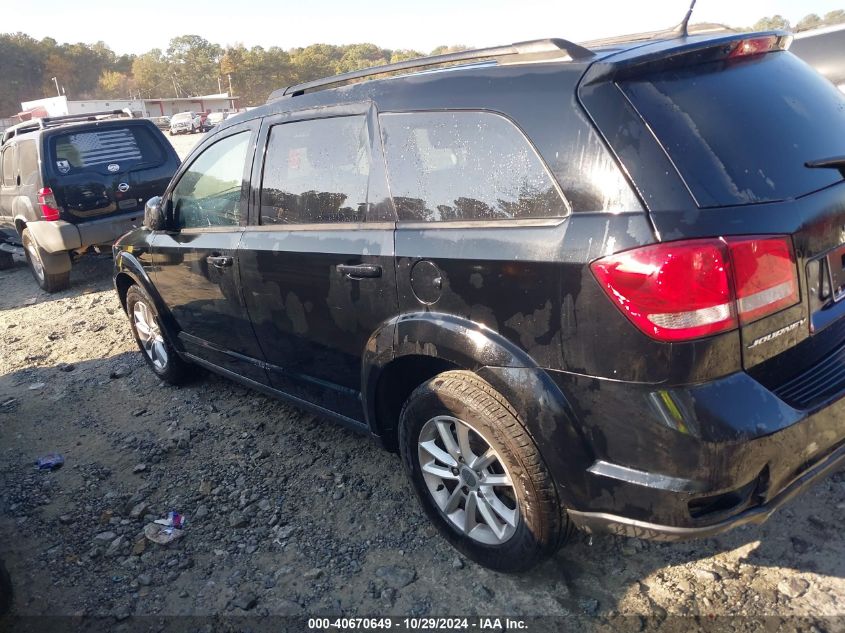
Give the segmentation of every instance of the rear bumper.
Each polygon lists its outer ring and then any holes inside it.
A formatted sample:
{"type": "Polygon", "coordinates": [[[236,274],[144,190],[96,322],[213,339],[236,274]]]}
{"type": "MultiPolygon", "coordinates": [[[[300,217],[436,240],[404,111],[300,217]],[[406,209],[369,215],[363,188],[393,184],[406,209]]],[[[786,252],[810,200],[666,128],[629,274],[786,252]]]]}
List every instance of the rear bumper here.
{"type": "Polygon", "coordinates": [[[743,371],[708,383],[668,389],[657,386],[600,380],[548,371],[571,407],[572,422],[575,429],[568,437],[547,435],[539,446],[559,485],[560,495],[574,522],[585,529],[667,541],[706,537],[745,524],[763,522],[782,505],[821,478],[845,466],[845,394],[842,390],[810,410],[794,409],[743,371]]]}
{"type": "Polygon", "coordinates": [[[143,211],[133,211],[133,212],[86,221],[78,224],[72,224],[65,221],[46,221],[31,222],[26,225],[40,247],[50,253],[55,253],[82,249],[97,245],[112,244],[117,238],[143,223],[143,211]]]}
{"type": "Polygon", "coordinates": [[[818,481],[842,468],[845,463],[845,445],[841,445],[825,458],[803,473],[771,499],[761,505],[749,508],[729,518],[708,525],[698,526],[674,526],[657,524],[608,513],[569,511],[569,516],[578,527],[588,532],[603,532],[632,537],[668,542],[709,537],[746,524],[759,524],[764,522],[778,509],[818,481]]]}

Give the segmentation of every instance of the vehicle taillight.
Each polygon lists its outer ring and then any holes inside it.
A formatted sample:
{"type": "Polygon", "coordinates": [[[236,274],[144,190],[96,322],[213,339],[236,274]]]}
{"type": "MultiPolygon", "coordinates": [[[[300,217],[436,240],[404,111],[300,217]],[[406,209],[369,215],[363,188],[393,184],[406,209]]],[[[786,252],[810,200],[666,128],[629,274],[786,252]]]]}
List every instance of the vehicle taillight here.
{"type": "Polygon", "coordinates": [[[592,263],[591,270],[609,297],[641,331],[660,341],[685,341],[728,331],[794,304],[798,301],[797,271],[789,237],[750,237],[746,238],[714,238],[655,244],[603,258],[592,263]]]}
{"type": "Polygon", "coordinates": [[[53,221],[58,220],[60,216],[60,212],[51,188],[42,188],[37,193],[37,200],[40,207],[43,220],[48,221],[53,221]]]}
{"type": "MultiPolygon", "coordinates": [[[[727,58],[737,58],[765,53],[782,48],[779,41],[781,36],[773,35],[764,36],[745,39],[736,42],[727,58]]],[[[787,43],[784,48],[789,47],[787,43]]]]}
{"type": "Polygon", "coordinates": [[[799,298],[799,294],[795,260],[790,239],[786,237],[766,238],[726,238],[731,256],[738,315],[741,323],[746,324],[772,313],[795,304],[799,298]]]}

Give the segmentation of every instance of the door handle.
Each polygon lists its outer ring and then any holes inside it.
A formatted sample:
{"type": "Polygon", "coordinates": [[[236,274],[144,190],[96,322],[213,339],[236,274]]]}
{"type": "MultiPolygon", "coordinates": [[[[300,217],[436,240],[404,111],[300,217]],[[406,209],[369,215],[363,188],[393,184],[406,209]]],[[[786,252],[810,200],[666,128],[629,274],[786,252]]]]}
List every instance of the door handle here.
{"type": "Polygon", "coordinates": [[[382,267],[374,264],[360,264],[352,265],[340,264],[336,266],[336,270],[350,279],[356,280],[366,278],[377,278],[382,276],[382,267]]]}
{"type": "Polygon", "coordinates": [[[206,258],[206,262],[218,268],[222,268],[232,266],[234,262],[234,258],[230,256],[216,255],[210,255],[206,258]]]}

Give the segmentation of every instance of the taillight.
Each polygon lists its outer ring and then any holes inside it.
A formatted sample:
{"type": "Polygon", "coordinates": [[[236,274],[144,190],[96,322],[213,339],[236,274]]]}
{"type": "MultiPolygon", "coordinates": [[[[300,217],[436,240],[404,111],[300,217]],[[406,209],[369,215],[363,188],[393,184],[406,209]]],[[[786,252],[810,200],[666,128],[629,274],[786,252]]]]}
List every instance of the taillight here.
{"type": "Polygon", "coordinates": [[[641,331],[660,341],[685,341],[728,331],[794,304],[798,301],[797,271],[789,237],[750,237],[746,238],[715,238],[656,244],[616,254],[593,262],[591,269],[608,296],[641,331]]]}
{"type": "Polygon", "coordinates": [[[51,188],[42,188],[37,193],[37,200],[40,207],[43,220],[48,221],[53,221],[58,220],[60,216],[60,212],[51,188]]]}
{"type": "Polygon", "coordinates": [[[738,315],[741,323],[745,324],[797,303],[799,299],[799,294],[795,260],[790,239],[787,237],[767,238],[727,238],[732,263],[738,315]]]}

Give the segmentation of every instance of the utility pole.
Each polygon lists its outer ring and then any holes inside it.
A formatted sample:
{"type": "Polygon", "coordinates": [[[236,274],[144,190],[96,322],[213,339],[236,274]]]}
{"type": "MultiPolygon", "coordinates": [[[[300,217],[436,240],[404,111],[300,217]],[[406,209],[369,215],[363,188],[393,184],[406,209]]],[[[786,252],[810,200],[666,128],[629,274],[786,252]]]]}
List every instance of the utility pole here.
{"type": "Polygon", "coordinates": [[[233,96],[232,85],[231,78],[231,74],[227,74],[228,81],[229,87],[229,91],[228,96],[231,97],[233,96]]]}
{"type": "Polygon", "coordinates": [[[221,93],[222,93],[222,84],[221,79],[218,75],[218,94],[221,93]]]}
{"type": "Polygon", "coordinates": [[[59,85],[57,79],[58,78],[54,76],[52,79],[54,81],[56,88],[57,92],[57,96],[61,96],[61,91],[60,93],[59,85]]]}

